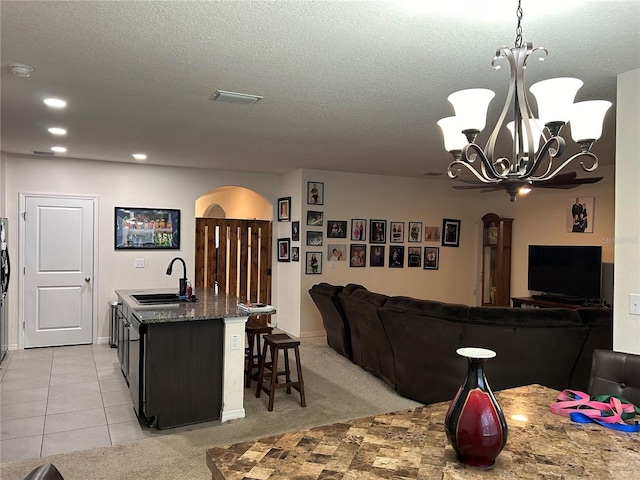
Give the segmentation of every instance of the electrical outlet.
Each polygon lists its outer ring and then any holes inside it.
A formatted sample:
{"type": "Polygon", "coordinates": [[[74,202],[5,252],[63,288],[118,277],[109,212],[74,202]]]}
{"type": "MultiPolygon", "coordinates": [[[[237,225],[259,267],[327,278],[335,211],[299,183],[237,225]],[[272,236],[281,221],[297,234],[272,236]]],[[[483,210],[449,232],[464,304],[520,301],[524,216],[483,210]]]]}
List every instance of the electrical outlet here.
{"type": "Polygon", "coordinates": [[[629,299],[629,313],[635,315],[640,315],[640,294],[630,294],[629,299]]]}
{"type": "Polygon", "coordinates": [[[135,259],[135,264],[134,262],[135,268],[144,268],[145,266],[145,261],[142,257],[142,259],[138,258],[139,259],[135,259]]]}
{"type": "Polygon", "coordinates": [[[240,349],[239,339],[239,335],[238,334],[234,334],[230,336],[230,350],[236,350],[240,349]]]}

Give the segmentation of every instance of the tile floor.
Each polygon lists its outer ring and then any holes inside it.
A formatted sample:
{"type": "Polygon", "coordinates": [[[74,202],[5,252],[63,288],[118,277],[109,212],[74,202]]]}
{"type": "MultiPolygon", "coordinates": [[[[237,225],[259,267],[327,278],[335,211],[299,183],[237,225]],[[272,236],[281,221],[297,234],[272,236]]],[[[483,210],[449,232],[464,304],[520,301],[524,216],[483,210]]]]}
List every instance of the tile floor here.
{"type": "Polygon", "coordinates": [[[9,351],[0,369],[0,463],[124,443],[154,435],[146,426],[140,424],[134,412],[127,385],[120,370],[116,349],[104,344],[9,351]]]}

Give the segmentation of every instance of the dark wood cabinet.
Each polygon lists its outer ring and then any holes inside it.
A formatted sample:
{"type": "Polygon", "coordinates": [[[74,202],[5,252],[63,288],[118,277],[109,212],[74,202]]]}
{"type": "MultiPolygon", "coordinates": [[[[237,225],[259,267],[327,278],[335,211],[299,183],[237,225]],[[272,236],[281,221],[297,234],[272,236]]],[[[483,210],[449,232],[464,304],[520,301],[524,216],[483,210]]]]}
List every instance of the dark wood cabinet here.
{"type": "Polygon", "coordinates": [[[482,269],[481,277],[482,289],[482,306],[510,306],[511,260],[512,230],[513,219],[502,218],[495,214],[490,213],[482,216],[483,226],[482,269]]]}
{"type": "Polygon", "coordinates": [[[131,335],[136,342],[129,351],[138,358],[130,364],[140,364],[130,379],[130,389],[135,403],[140,403],[136,413],[143,415],[152,426],[161,429],[220,419],[222,404],[222,381],[224,320],[220,319],[202,320],[196,321],[141,324],[134,318],[131,323],[139,332],[139,336],[131,335]]]}

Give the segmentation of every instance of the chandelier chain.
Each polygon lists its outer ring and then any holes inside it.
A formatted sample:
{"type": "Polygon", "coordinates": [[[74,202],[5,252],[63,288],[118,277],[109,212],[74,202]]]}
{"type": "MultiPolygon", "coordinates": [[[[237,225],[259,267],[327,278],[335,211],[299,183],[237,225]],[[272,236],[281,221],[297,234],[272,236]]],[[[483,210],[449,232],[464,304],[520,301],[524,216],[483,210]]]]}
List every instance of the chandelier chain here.
{"type": "Polygon", "coordinates": [[[522,29],[521,22],[523,15],[523,11],[521,5],[521,0],[519,0],[517,10],[516,10],[518,22],[517,23],[516,30],[515,47],[517,48],[521,48],[522,46],[522,29]]]}

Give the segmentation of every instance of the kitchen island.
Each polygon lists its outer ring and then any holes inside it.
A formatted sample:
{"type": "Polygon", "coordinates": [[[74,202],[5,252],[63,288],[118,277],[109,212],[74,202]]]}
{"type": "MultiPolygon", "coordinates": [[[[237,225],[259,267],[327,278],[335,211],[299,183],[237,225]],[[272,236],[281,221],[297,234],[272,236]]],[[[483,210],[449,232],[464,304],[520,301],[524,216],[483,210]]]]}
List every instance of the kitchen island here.
{"type": "Polygon", "coordinates": [[[236,306],[245,300],[232,295],[216,294],[214,289],[195,288],[193,292],[198,301],[155,305],[142,305],[133,295],[164,293],[175,293],[168,289],[117,290],[120,322],[124,329],[123,355],[123,371],[127,379],[136,413],[154,427],[167,428],[214,420],[226,421],[244,417],[243,397],[244,393],[244,347],[245,325],[249,314],[236,306]]]}

